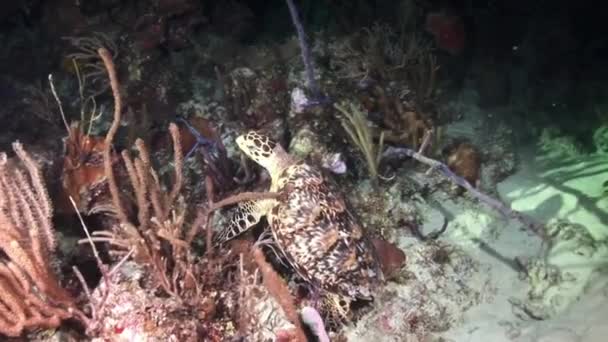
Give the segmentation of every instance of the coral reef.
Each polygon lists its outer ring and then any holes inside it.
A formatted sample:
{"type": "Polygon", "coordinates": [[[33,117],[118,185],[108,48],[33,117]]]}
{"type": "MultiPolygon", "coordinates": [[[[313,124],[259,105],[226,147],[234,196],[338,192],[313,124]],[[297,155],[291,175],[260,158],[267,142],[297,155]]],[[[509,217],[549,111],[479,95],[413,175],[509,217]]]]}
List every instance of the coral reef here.
{"type": "Polygon", "coordinates": [[[394,182],[381,191],[376,187],[369,180],[360,182],[352,191],[351,201],[353,206],[357,211],[363,222],[366,227],[372,227],[377,234],[392,242],[396,241],[404,228],[410,225],[417,225],[423,222],[419,212],[418,201],[421,200],[422,187],[413,182],[404,175],[395,176],[394,182]]]}
{"type": "MultiPolygon", "coordinates": [[[[520,319],[547,319],[563,313],[572,302],[570,294],[583,292],[592,270],[568,270],[565,255],[584,263],[599,262],[606,254],[606,241],[595,238],[583,227],[561,221],[544,226],[493,197],[498,183],[517,169],[517,143],[522,136],[509,119],[511,107],[489,112],[479,104],[512,106],[513,89],[504,59],[488,58],[477,69],[465,65],[480,55],[465,24],[464,10],[443,8],[444,4],[405,0],[397,2],[298,2],[287,0],[283,7],[264,2],[169,0],[115,1],[30,1],[1,6],[0,21],[14,30],[0,33],[3,44],[0,89],[1,149],[14,143],[15,157],[0,153],[0,334],[12,337],[25,335],[32,340],[72,338],[83,340],[242,341],[375,340],[432,341],[463,325],[469,310],[495,298],[497,285],[489,277],[496,258],[521,272],[522,294],[508,298],[520,319]],[[545,256],[520,258],[500,250],[488,252],[502,225],[535,233],[547,248],[545,256]],[[294,179],[277,177],[281,167],[259,168],[244,156],[255,158],[285,145],[285,157],[268,163],[289,164],[294,179]],[[253,203],[280,203],[302,189],[303,204],[278,219],[281,208],[261,212],[245,210],[253,203]],[[229,243],[222,240],[237,221],[227,218],[236,211],[247,225],[229,243]],[[262,134],[277,144],[243,150],[243,132],[252,132],[251,146],[262,143],[262,134]],[[455,196],[445,185],[451,183],[472,196],[455,196]],[[458,72],[467,76],[464,90],[459,88],[458,72]],[[478,212],[494,208],[502,217],[478,212]],[[299,225],[313,228],[303,237],[299,225]],[[466,89],[477,82],[477,92],[466,89]]],[[[537,144],[542,151],[573,157],[585,151],[576,134],[546,127],[537,144]]],[[[607,149],[605,124],[589,140],[600,155],[607,149]]]]}
{"type": "MultiPolygon", "coordinates": [[[[93,300],[104,300],[106,304],[98,314],[103,320],[98,328],[97,337],[93,341],[111,340],[116,341],[151,340],[176,341],[197,341],[203,338],[215,341],[234,332],[221,330],[230,328],[230,326],[217,324],[201,325],[207,317],[198,312],[193,312],[179,300],[173,297],[160,297],[149,291],[147,287],[141,285],[148,282],[146,270],[141,266],[133,262],[127,262],[115,271],[111,282],[101,284],[92,295],[93,300]]],[[[203,305],[211,307],[215,305],[208,299],[203,305]]]]}
{"type": "Polygon", "coordinates": [[[382,341],[399,340],[421,341],[428,340],[439,332],[446,330],[463,319],[462,312],[483,300],[482,291],[491,291],[491,288],[475,288],[470,285],[475,283],[471,278],[476,276],[477,265],[472,259],[453,246],[437,244],[415,246],[411,245],[408,249],[408,262],[401,271],[397,283],[389,283],[379,296],[378,301],[372,312],[356,325],[355,329],[349,332],[349,340],[356,340],[382,337],[382,341]]]}

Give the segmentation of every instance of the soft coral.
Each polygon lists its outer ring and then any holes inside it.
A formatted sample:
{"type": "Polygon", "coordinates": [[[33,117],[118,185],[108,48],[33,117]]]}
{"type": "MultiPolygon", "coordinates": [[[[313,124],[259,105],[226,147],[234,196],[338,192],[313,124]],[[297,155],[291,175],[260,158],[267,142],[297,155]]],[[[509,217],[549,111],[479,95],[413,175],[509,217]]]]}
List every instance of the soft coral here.
{"type": "Polygon", "coordinates": [[[464,23],[461,17],[441,12],[429,13],[426,18],[425,28],[428,32],[432,33],[439,48],[453,55],[458,55],[465,49],[466,35],[464,23]]]}

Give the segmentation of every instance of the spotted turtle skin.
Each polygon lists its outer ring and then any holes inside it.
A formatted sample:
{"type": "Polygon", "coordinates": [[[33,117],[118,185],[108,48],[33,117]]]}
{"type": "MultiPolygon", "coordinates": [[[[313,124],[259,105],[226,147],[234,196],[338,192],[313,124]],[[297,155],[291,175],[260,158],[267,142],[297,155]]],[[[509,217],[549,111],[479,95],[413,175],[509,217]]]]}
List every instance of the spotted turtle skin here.
{"type": "Polygon", "coordinates": [[[221,243],[242,233],[257,223],[262,217],[266,215],[275,244],[293,269],[305,280],[316,287],[345,297],[369,299],[373,296],[374,291],[384,280],[373,245],[342,195],[318,168],[292,157],[280,146],[267,137],[256,132],[251,132],[237,137],[237,144],[244,153],[267,170],[271,177],[271,185],[269,190],[281,194],[278,198],[243,203],[238,209],[228,227],[218,235],[221,243]]]}

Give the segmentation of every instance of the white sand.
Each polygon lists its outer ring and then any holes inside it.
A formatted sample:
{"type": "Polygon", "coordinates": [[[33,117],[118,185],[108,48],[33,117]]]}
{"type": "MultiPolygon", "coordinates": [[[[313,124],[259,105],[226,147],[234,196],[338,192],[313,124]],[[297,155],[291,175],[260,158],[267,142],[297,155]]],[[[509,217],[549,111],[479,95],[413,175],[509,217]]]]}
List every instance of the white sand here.
{"type": "Polygon", "coordinates": [[[437,266],[428,262],[428,251],[431,247],[407,237],[399,238],[398,243],[408,257],[405,269],[414,276],[413,280],[389,284],[386,295],[380,297],[375,309],[347,332],[349,341],[396,341],[515,342],[608,341],[608,248],[605,239],[607,235],[608,199],[599,199],[600,186],[604,180],[608,180],[608,160],[598,156],[591,156],[577,161],[551,158],[540,158],[529,152],[523,153],[519,171],[498,186],[500,197],[514,208],[545,222],[569,221],[561,224],[562,229],[556,236],[554,246],[543,255],[540,238],[522,229],[518,222],[504,220],[483,205],[462,199],[434,198],[441,208],[423,206],[427,232],[437,228],[446,212],[451,219],[448,230],[440,239],[441,243],[453,246],[459,250],[449,266],[439,273],[432,273],[437,266]],[[442,333],[413,332],[406,322],[411,321],[412,315],[418,315],[420,320],[447,320],[450,328],[442,333]],[[525,261],[534,261],[536,266],[528,268],[530,277],[523,276],[514,263],[516,256],[525,261]]]}
{"type": "MultiPolygon", "coordinates": [[[[494,298],[468,311],[464,323],[442,335],[450,341],[515,341],[519,342],[544,341],[608,341],[608,255],[605,240],[608,235],[608,197],[601,199],[601,184],[608,179],[608,158],[604,156],[593,156],[581,157],[577,160],[537,155],[529,151],[523,154],[519,171],[498,186],[500,197],[514,208],[544,222],[567,220],[575,230],[559,236],[556,244],[547,255],[547,262],[558,270],[562,276],[557,282],[549,282],[546,278],[547,283],[536,288],[545,288],[533,293],[539,296],[531,300],[528,295],[529,283],[518,279],[517,273],[493,256],[479,254],[480,261],[490,265],[490,277],[497,291],[494,298]],[[529,307],[547,311],[552,316],[545,320],[535,320],[510,303],[509,299],[532,303],[529,307]]],[[[496,239],[487,241],[489,246],[505,257],[522,256],[534,256],[539,250],[536,238],[520,231],[512,221],[498,234],[496,239]]]]}

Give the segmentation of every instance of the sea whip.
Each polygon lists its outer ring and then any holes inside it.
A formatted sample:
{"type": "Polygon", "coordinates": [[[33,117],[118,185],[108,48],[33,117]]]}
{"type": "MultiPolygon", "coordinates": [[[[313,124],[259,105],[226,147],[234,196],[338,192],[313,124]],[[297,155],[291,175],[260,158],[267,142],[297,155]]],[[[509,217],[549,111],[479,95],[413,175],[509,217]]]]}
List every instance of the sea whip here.
{"type": "Polygon", "coordinates": [[[295,26],[301,51],[302,58],[306,73],[307,87],[314,99],[319,99],[321,96],[319,87],[314,76],[314,64],[311,52],[306,40],[306,35],[296,7],[292,0],[286,0],[294,26],[295,26]]]}

